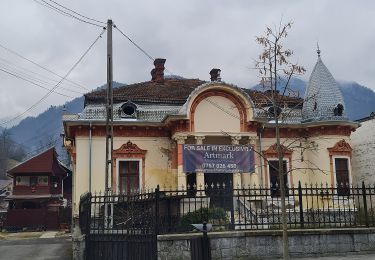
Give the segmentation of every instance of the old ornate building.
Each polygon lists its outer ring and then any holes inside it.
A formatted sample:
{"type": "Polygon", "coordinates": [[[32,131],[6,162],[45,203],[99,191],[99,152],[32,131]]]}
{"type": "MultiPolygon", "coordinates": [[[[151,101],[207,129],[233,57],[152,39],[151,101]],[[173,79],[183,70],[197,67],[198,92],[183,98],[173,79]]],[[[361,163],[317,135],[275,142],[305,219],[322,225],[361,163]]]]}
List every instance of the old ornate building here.
{"type": "MultiPolygon", "coordinates": [[[[113,174],[109,181],[113,191],[126,193],[130,191],[156,187],[158,185],[182,189],[197,187],[208,187],[213,183],[224,183],[228,186],[246,186],[255,184],[270,187],[276,185],[279,181],[274,165],[277,165],[277,158],[275,132],[275,124],[270,115],[270,91],[262,92],[239,87],[222,81],[219,69],[212,69],[210,82],[197,79],[173,78],[164,77],[164,59],[156,59],[151,81],[132,84],[114,89],[114,156],[113,174]]],[[[310,77],[305,98],[285,96],[275,93],[277,99],[280,103],[281,138],[284,154],[284,167],[287,172],[286,181],[288,185],[296,185],[300,181],[304,183],[326,183],[331,186],[340,183],[351,183],[351,159],[352,149],[348,142],[351,134],[359,125],[348,120],[345,114],[345,106],[342,96],[334,79],[319,57],[310,77]]],[[[81,114],[64,115],[65,146],[68,150],[72,159],[73,179],[73,207],[76,215],[80,195],[87,191],[103,191],[105,187],[105,155],[106,93],[104,89],[85,94],[85,107],[81,114]]]]}

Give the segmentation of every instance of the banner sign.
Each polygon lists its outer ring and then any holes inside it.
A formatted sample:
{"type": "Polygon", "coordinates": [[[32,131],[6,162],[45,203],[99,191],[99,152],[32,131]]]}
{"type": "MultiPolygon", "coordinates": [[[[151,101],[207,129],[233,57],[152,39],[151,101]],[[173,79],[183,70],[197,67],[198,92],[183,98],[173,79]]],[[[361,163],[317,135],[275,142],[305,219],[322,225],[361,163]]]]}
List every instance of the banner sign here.
{"type": "Polygon", "coordinates": [[[184,172],[194,172],[201,171],[207,173],[227,173],[250,172],[254,172],[254,151],[250,146],[242,145],[214,145],[210,144],[204,145],[199,145],[185,144],[183,147],[183,166],[184,172]]]}

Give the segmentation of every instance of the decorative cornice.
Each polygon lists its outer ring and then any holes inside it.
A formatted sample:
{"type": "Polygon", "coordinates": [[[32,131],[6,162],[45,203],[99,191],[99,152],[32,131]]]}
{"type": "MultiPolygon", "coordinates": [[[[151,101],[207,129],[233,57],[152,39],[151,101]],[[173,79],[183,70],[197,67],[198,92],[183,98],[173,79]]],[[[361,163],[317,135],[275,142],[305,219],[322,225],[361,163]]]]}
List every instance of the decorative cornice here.
{"type": "Polygon", "coordinates": [[[339,141],[332,147],[331,148],[327,148],[329,152],[330,155],[341,154],[346,153],[350,155],[351,155],[353,149],[351,147],[349,143],[348,143],[343,139],[339,141]]]}
{"type": "Polygon", "coordinates": [[[114,156],[118,156],[124,154],[128,154],[126,155],[133,154],[140,154],[145,155],[147,151],[147,150],[140,149],[138,146],[130,141],[126,142],[128,143],[122,145],[119,149],[113,151],[114,156]]]}
{"type": "MultiPolygon", "coordinates": [[[[263,151],[263,153],[265,157],[278,157],[277,146],[276,142],[275,144],[271,145],[267,150],[263,151]]],[[[289,157],[294,152],[283,145],[281,145],[281,148],[283,156],[285,156],[289,157]]]]}

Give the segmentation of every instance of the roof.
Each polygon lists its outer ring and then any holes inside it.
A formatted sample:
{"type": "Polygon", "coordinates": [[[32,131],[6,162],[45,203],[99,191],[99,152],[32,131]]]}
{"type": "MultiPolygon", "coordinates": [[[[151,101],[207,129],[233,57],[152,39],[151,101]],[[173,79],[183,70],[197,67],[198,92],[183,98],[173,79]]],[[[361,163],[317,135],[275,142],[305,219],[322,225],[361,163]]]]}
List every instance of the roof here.
{"type": "MultiPolygon", "coordinates": [[[[201,85],[208,82],[196,79],[172,78],[174,79],[165,79],[163,85],[154,81],[150,81],[123,86],[113,90],[113,95],[114,103],[121,103],[130,100],[137,103],[152,103],[175,104],[181,105],[185,103],[192,91],[201,85]]],[[[245,88],[241,89],[246,92],[255,103],[261,106],[268,104],[272,92],[264,92],[245,88]]],[[[94,91],[85,95],[85,105],[90,104],[101,104],[105,103],[106,97],[106,89],[94,91]]],[[[287,96],[283,96],[277,92],[276,97],[281,101],[292,105],[298,104],[302,105],[303,99],[297,97],[287,96]]]]}
{"type": "Polygon", "coordinates": [[[51,173],[55,171],[57,169],[53,168],[57,165],[59,166],[62,171],[67,171],[66,167],[61,164],[57,159],[57,155],[55,150],[54,147],[52,147],[25,161],[19,164],[10,170],[9,169],[8,174],[12,175],[16,173],[51,173]]]}
{"type": "MultiPolygon", "coordinates": [[[[159,103],[170,104],[183,104],[194,89],[205,82],[198,79],[165,79],[163,83],[158,83],[154,81],[150,81],[132,84],[120,87],[113,90],[113,97],[114,103],[124,102],[125,101],[130,100],[134,102],[159,103]]],[[[92,92],[85,95],[85,105],[92,104],[104,103],[106,99],[106,89],[92,92]]]]}
{"type": "Polygon", "coordinates": [[[0,180],[0,190],[1,190],[8,186],[12,184],[13,180],[9,179],[10,180],[0,180]]]}
{"type": "Polygon", "coordinates": [[[303,121],[316,121],[339,120],[347,120],[345,113],[345,106],[343,97],[335,79],[334,79],[332,75],[319,56],[310,77],[305,94],[303,107],[302,110],[303,121]],[[343,105],[344,109],[343,113],[340,117],[334,114],[334,110],[338,104],[343,105]]]}
{"type": "Polygon", "coordinates": [[[375,119],[375,111],[371,112],[369,116],[356,120],[358,122],[364,122],[375,119]]]}
{"type": "Polygon", "coordinates": [[[11,195],[6,198],[6,200],[23,199],[35,199],[52,198],[58,198],[62,197],[62,194],[44,194],[40,195],[11,195]]]}

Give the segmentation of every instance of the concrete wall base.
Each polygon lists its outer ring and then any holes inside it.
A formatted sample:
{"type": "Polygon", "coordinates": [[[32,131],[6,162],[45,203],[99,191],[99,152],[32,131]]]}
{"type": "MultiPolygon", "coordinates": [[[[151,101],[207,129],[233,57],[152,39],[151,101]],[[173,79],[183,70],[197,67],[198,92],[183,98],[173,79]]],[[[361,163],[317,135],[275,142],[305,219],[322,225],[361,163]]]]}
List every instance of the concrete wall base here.
{"type": "Polygon", "coordinates": [[[85,250],[86,246],[85,239],[85,235],[82,234],[78,224],[76,224],[73,229],[72,238],[72,244],[73,260],[85,260],[85,250]]]}
{"type": "MultiPolygon", "coordinates": [[[[293,230],[289,231],[289,252],[292,257],[323,256],[357,252],[366,253],[375,252],[375,228],[367,228],[343,229],[298,230],[293,230]]],[[[215,232],[209,233],[212,259],[255,259],[278,258],[282,257],[282,235],[281,231],[270,231],[245,231],[215,232]]],[[[202,235],[199,233],[192,233],[190,234],[162,235],[158,236],[158,260],[190,259],[190,239],[202,235]]]]}

